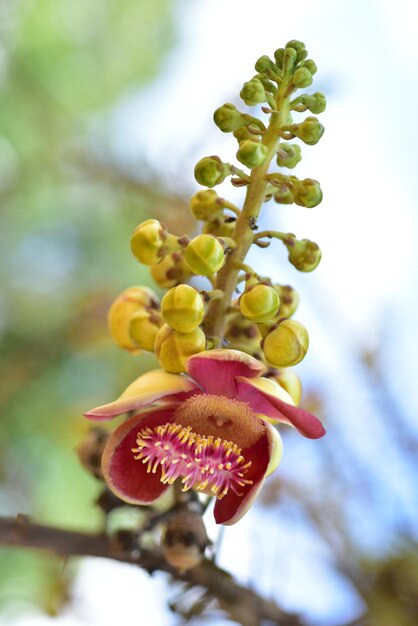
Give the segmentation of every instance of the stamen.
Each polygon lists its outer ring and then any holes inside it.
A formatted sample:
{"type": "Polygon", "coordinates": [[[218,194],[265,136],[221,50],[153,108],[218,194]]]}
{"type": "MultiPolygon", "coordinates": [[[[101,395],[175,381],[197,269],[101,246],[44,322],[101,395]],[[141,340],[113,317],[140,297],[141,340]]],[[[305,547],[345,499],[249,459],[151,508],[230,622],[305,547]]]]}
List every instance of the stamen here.
{"type": "Polygon", "coordinates": [[[254,482],[243,477],[251,466],[251,461],[246,463],[237,444],[212,435],[206,436],[198,434],[192,431],[190,426],[184,426],[174,423],[168,423],[153,429],[144,428],[137,435],[137,448],[132,449],[135,460],[140,460],[147,465],[147,473],[155,473],[160,467],[162,483],[171,484],[179,477],[183,485],[182,490],[186,491],[192,488],[198,491],[203,491],[220,499],[224,497],[230,490],[238,496],[244,495],[237,490],[254,482]]]}

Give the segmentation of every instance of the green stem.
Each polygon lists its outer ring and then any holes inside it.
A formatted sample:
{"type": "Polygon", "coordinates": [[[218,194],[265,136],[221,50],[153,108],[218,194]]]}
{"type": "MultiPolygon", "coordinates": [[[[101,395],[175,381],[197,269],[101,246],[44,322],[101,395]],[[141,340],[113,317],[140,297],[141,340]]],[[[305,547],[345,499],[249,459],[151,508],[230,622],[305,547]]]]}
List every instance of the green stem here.
{"type": "Polygon", "coordinates": [[[237,282],[237,277],[241,266],[254,239],[253,227],[258,217],[265,198],[266,189],[268,182],[266,178],[271,161],[275,155],[280,141],[279,131],[281,127],[287,123],[289,111],[289,96],[287,92],[287,84],[283,83],[279,88],[276,102],[278,111],[272,113],[269,125],[263,136],[262,142],[268,149],[265,162],[252,170],[242,210],[236,221],[233,237],[237,245],[235,249],[231,251],[222,269],[218,272],[215,287],[223,291],[223,297],[212,301],[209,305],[204,325],[207,336],[215,338],[217,346],[221,345],[226,323],[225,314],[230,305],[232,296],[237,282]]]}

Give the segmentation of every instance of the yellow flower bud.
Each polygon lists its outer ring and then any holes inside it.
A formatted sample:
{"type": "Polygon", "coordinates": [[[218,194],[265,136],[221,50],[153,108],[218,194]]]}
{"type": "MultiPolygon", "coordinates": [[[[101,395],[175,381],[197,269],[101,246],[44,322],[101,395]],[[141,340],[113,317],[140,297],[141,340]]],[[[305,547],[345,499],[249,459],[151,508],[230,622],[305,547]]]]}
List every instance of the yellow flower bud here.
{"type": "Polygon", "coordinates": [[[199,292],[194,288],[188,285],[182,284],[169,290],[164,296],[161,303],[161,311],[165,322],[177,331],[181,333],[187,333],[196,329],[201,323],[204,317],[205,309],[203,299],[199,292]]]}
{"type": "Polygon", "coordinates": [[[152,290],[146,287],[134,286],[123,291],[112,304],[109,310],[108,317],[108,326],[113,339],[119,346],[127,350],[135,352],[139,350],[138,344],[134,342],[129,333],[129,326],[131,318],[137,312],[143,310],[148,307],[154,308],[158,307],[159,303],[157,296],[152,290]]]}
{"type": "Polygon", "coordinates": [[[302,387],[301,382],[298,376],[295,371],[289,368],[276,370],[275,372],[271,377],[290,395],[296,406],[298,406],[300,403],[302,395],[302,387]]]}
{"type": "Polygon", "coordinates": [[[209,276],[217,272],[222,266],[224,262],[224,251],[222,245],[214,236],[207,234],[201,234],[190,241],[185,251],[185,259],[186,263],[192,272],[197,275],[209,276]]]}
{"type": "Polygon", "coordinates": [[[204,351],[206,347],[206,337],[203,331],[199,327],[192,331],[187,333],[179,333],[165,323],[158,332],[155,340],[154,349],[162,368],[171,373],[180,373],[185,371],[188,358],[195,354],[204,351]]]}
{"type": "Polygon", "coordinates": [[[242,315],[249,320],[255,322],[265,322],[272,319],[278,312],[280,304],[280,299],[278,293],[273,287],[259,283],[251,289],[245,290],[239,300],[239,304],[242,315]]]}
{"type": "Polygon", "coordinates": [[[248,139],[241,142],[238,150],[236,154],[238,160],[249,168],[254,168],[263,164],[268,152],[268,147],[258,141],[252,139],[248,139]]]}
{"type": "Polygon", "coordinates": [[[196,193],[191,197],[189,205],[192,213],[196,219],[204,221],[214,220],[223,213],[223,206],[217,193],[211,189],[207,190],[203,190],[196,193]]]}
{"type": "Polygon", "coordinates": [[[137,226],[131,238],[131,250],[135,257],[142,263],[146,265],[152,265],[160,261],[162,257],[162,253],[168,234],[166,229],[158,220],[150,219],[143,222],[137,226]]]}
{"type": "Polygon", "coordinates": [[[278,317],[284,317],[288,318],[292,316],[296,310],[298,306],[299,302],[299,295],[295,289],[289,285],[283,285],[275,284],[274,287],[280,297],[280,307],[278,313],[278,317]]]}
{"type": "Polygon", "coordinates": [[[235,227],[236,223],[236,219],[229,216],[223,216],[212,221],[206,223],[203,228],[203,233],[207,234],[211,234],[217,237],[232,237],[235,227]]]}
{"type": "Polygon", "coordinates": [[[174,252],[169,254],[159,263],[151,266],[150,271],[153,279],[160,288],[170,288],[188,280],[192,275],[192,274],[185,262],[181,252],[174,252]]]}
{"type": "Polygon", "coordinates": [[[129,326],[129,333],[132,339],[141,349],[152,352],[154,349],[154,344],[156,335],[163,322],[161,314],[156,311],[140,310],[132,316],[129,326]]]}
{"type": "Polygon", "coordinates": [[[299,323],[293,320],[286,319],[268,333],[262,343],[264,354],[268,362],[277,367],[287,367],[292,366],[298,363],[305,357],[309,343],[309,337],[306,328],[299,323]]]}

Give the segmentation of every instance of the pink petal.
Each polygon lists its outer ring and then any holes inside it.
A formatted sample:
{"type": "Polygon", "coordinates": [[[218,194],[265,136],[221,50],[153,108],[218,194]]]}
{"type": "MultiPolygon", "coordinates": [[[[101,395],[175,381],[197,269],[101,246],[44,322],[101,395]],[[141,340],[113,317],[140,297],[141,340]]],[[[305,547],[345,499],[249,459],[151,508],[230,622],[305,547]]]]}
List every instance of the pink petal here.
{"type": "Polygon", "coordinates": [[[145,373],[128,386],[118,399],[108,404],[100,406],[83,414],[93,420],[101,420],[108,419],[126,412],[147,406],[162,398],[170,402],[170,404],[182,401],[192,393],[196,393],[199,389],[188,377],[170,373],[160,370],[154,370],[145,373]]]}
{"type": "Polygon", "coordinates": [[[172,422],[175,407],[162,409],[156,409],[134,416],[117,428],[111,436],[107,444],[103,455],[102,466],[105,479],[110,489],[123,501],[134,504],[147,504],[153,502],[169,487],[160,481],[161,473],[160,467],[153,473],[146,473],[147,465],[135,459],[132,449],[137,447],[136,441],[139,430],[145,427],[153,428],[158,425],[172,422]]]}
{"type": "Polygon", "coordinates": [[[192,378],[209,394],[222,395],[232,398],[236,396],[236,389],[235,376],[241,376],[251,378],[259,376],[265,371],[265,367],[261,362],[247,354],[236,350],[222,349],[213,350],[202,352],[189,358],[187,365],[187,371],[192,378]]]}
{"type": "Polygon", "coordinates": [[[295,406],[281,399],[279,395],[283,396],[284,390],[277,392],[274,386],[280,387],[271,381],[266,381],[273,385],[271,394],[268,390],[269,386],[264,382],[268,379],[263,379],[252,381],[241,377],[237,379],[237,400],[247,402],[251,408],[259,414],[265,415],[268,418],[289,424],[293,426],[303,435],[308,438],[315,439],[324,436],[326,432],[320,421],[314,415],[303,409],[295,406]]]}
{"type": "Polygon", "coordinates": [[[252,465],[245,474],[245,479],[252,480],[253,485],[246,485],[239,490],[242,495],[237,495],[231,491],[221,499],[216,501],[214,509],[214,516],[217,524],[232,525],[241,519],[251,506],[262,486],[266,476],[269,463],[273,453],[273,442],[269,428],[266,428],[266,434],[257,441],[251,448],[243,449],[242,454],[246,460],[252,460],[252,465]]]}

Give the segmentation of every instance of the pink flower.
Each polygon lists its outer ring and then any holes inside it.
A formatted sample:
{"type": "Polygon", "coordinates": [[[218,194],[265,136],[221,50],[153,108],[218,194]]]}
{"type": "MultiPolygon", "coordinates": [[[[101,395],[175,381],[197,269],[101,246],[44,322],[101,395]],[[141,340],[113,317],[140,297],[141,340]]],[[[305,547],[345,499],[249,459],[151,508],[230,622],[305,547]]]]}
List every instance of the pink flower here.
{"type": "Polygon", "coordinates": [[[89,411],[86,416],[94,420],[108,419],[125,412],[139,409],[139,413],[119,426],[111,436],[104,452],[102,466],[105,479],[112,491],[124,501],[136,504],[148,504],[154,501],[177,479],[181,480],[184,490],[194,489],[217,497],[214,512],[216,522],[229,525],[238,521],[250,507],[265,479],[279,465],[282,455],[282,443],[278,432],[269,422],[285,422],[295,427],[303,435],[310,438],[321,438],[326,432],[318,419],[306,411],[294,406],[291,397],[275,382],[260,376],[266,370],[262,363],[246,354],[235,350],[219,349],[199,353],[188,360],[187,375],[172,374],[161,370],[150,371],[133,382],[116,401],[89,411]]]}

